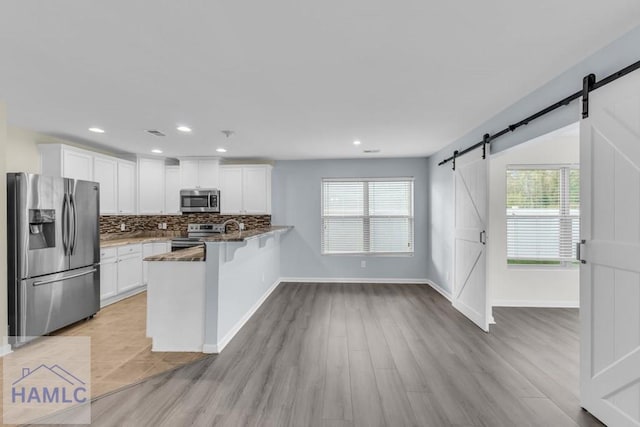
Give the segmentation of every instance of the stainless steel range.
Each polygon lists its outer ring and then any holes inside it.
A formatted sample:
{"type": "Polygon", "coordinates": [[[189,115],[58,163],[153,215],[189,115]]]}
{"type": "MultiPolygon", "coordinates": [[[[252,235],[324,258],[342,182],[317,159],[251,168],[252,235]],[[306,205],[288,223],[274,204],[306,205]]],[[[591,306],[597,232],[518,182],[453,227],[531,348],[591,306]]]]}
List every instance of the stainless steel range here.
{"type": "Polygon", "coordinates": [[[205,245],[202,241],[203,238],[218,234],[221,234],[225,232],[226,223],[221,224],[188,224],[188,237],[184,238],[176,238],[172,239],[172,251],[198,246],[205,245]]]}

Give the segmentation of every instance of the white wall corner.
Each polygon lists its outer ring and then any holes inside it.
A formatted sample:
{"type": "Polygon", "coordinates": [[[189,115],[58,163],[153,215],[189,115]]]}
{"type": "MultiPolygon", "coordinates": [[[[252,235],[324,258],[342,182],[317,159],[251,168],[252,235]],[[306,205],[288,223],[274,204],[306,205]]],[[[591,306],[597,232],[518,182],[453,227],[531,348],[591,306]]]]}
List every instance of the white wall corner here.
{"type": "Polygon", "coordinates": [[[208,344],[204,344],[202,348],[202,352],[206,354],[218,354],[219,352],[217,345],[208,344]]]}
{"type": "Polygon", "coordinates": [[[216,345],[211,345],[207,344],[203,345],[203,353],[220,353],[240,330],[255,313],[282,281],[279,279],[275,281],[263,295],[249,310],[234,326],[216,345]]]}
{"type": "Polygon", "coordinates": [[[441,286],[430,280],[427,280],[427,284],[428,284],[435,290],[439,293],[449,301],[451,302],[452,300],[452,296],[450,292],[445,289],[441,286]]]}
{"type": "Polygon", "coordinates": [[[12,353],[12,348],[10,344],[7,344],[0,346],[0,357],[3,357],[11,353],[12,353]]]}

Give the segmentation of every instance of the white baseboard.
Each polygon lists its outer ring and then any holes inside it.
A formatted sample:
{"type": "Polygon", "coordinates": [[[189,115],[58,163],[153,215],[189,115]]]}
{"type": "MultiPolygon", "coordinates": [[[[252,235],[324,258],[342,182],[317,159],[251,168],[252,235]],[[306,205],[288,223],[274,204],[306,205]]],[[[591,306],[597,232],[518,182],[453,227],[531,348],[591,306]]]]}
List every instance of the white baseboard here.
{"type": "Polygon", "coordinates": [[[520,307],[543,308],[579,308],[579,301],[567,300],[569,301],[548,300],[550,301],[540,300],[493,300],[493,307],[520,307]]]}
{"type": "Polygon", "coordinates": [[[474,323],[484,329],[488,325],[484,325],[486,320],[488,324],[488,319],[485,319],[484,313],[479,313],[472,307],[464,303],[459,299],[452,303],[452,306],[474,323]]]}
{"type": "Polygon", "coordinates": [[[168,346],[158,345],[152,344],[151,352],[204,352],[202,346],[168,346]]]}
{"type": "Polygon", "coordinates": [[[205,353],[220,353],[250,318],[251,318],[264,302],[277,287],[281,282],[280,278],[275,281],[263,295],[249,310],[232,328],[223,338],[218,341],[217,345],[213,345],[207,344],[203,345],[202,352],[205,353]]]}
{"type": "Polygon", "coordinates": [[[334,283],[357,284],[375,283],[386,284],[431,284],[427,279],[415,278],[369,278],[344,278],[322,277],[282,277],[279,282],[313,283],[334,283]]]}
{"type": "Polygon", "coordinates": [[[2,357],[12,353],[12,348],[10,344],[6,344],[1,346],[0,347],[0,357],[2,357]]]}
{"type": "Polygon", "coordinates": [[[444,289],[444,288],[432,281],[428,280],[427,283],[428,284],[435,290],[439,293],[449,301],[451,302],[452,300],[452,296],[450,292],[444,289]]]}

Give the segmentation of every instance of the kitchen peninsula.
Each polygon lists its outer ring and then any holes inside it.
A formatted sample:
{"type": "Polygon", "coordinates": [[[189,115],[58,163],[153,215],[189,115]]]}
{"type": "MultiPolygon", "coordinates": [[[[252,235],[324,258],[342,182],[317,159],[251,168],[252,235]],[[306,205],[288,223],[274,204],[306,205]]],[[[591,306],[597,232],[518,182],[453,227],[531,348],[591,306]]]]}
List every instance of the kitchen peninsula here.
{"type": "Polygon", "coordinates": [[[279,283],[280,271],[280,241],[284,234],[293,228],[289,226],[273,226],[247,231],[226,233],[201,239],[205,245],[145,258],[149,265],[147,316],[147,336],[152,338],[152,351],[195,351],[207,353],[219,353],[260,306],[279,283]]]}

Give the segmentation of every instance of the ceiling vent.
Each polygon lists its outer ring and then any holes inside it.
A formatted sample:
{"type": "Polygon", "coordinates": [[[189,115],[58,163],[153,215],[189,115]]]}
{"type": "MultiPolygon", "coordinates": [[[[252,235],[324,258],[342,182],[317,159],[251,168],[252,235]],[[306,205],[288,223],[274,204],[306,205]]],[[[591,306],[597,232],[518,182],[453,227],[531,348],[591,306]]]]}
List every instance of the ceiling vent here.
{"type": "Polygon", "coordinates": [[[152,129],[150,130],[146,130],[146,132],[150,134],[155,136],[162,137],[166,136],[165,134],[158,130],[152,129]]]}
{"type": "Polygon", "coordinates": [[[380,149],[366,149],[368,150],[363,150],[363,153],[369,154],[373,154],[381,152],[380,151],[380,149]]]}

